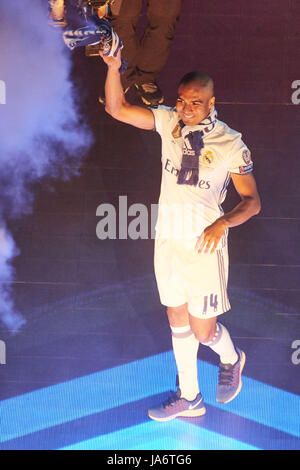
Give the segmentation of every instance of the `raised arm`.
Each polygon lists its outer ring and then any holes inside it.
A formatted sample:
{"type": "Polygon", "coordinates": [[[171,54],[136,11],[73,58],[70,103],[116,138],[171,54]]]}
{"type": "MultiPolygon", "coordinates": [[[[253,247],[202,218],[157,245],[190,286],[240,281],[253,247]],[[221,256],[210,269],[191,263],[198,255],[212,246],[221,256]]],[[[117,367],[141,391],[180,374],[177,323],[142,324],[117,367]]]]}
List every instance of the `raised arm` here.
{"type": "Polygon", "coordinates": [[[105,86],[105,100],[106,104],[105,109],[112,117],[118,120],[142,129],[149,130],[154,130],[155,125],[153,112],[150,109],[139,106],[135,106],[128,103],[125,99],[120,76],[119,69],[121,65],[121,54],[120,50],[117,57],[108,57],[103,55],[100,50],[99,54],[107,65],[108,68],[105,86]]]}

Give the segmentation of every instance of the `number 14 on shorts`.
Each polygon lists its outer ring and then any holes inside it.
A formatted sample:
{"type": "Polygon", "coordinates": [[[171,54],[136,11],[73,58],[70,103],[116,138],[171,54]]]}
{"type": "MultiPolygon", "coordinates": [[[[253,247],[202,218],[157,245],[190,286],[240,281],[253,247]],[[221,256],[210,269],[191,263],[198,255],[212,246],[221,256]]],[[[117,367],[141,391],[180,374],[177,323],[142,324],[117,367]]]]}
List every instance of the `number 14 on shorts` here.
{"type": "Polygon", "coordinates": [[[214,308],[214,312],[217,312],[218,302],[218,296],[215,294],[210,294],[210,296],[204,296],[203,314],[207,314],[208,302],[209,300],[210,304],[210,307],[214,308]]]}

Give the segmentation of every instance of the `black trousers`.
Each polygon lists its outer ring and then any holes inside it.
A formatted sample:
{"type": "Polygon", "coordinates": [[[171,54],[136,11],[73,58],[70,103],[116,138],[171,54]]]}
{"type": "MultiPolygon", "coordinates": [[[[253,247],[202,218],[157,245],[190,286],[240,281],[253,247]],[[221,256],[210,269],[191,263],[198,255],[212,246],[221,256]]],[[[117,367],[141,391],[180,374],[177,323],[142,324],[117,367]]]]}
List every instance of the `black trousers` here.
{"type": "Polygon", "coordinates": [[[113,27],[123,42],[124,46],[122,53],[123,57],[128,61],[128,67],[126,72],[122,76],[122,81],[124,88],[135,83],[141,84],[153,81],[156,79],[167,60],[174,35],[175,27],[180,15],[182,0],[148,0],[147,5],[147,13],[148,23],[140,42],[137,33],[137,26],[142,10],[143,4],[143,0],[122,0],[119,14],[113,17],[112,22],[113,27]]]}

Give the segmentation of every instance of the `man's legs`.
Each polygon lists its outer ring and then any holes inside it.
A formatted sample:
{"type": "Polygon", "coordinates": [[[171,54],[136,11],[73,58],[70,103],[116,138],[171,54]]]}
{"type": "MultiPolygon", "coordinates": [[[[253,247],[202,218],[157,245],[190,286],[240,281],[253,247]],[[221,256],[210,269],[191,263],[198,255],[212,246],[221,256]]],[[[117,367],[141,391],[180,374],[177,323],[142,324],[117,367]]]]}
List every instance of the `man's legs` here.
{"type": "Polygon", "coordinates": [[[156,106],[164,102],[164,98],[156,80],[167,60],[172,42],[174,37],[175,25],[178,20],[181,8],[182,0],[149,0],[147,14],[148,20],[148,24],[142,39],[138,56],[136,60],[136,89],[142,101],[147,105],[152,106],[156,106]]]}
{"type": "Polygon", "coordinates": [[[234,346],[228,331],[221,323],[216,321],[217,317],[206,319],[201,319],[189,314],[189,324],[196,338],[202,345],[210,347],[220,358],[218,383],[216,400],[220,403],[226,403],[234,399],[241,390],[242,383],[241,376],[245,361],[245,353],[234,346]]]}
{"type": "Polygon", "coordinates": [[[155,81],[160,72],[167,60],[172,42],[174,37],[175,27],[180,15],[182,0],[149,0],[149,4],[147,14],[149,23],[143,37],[137,63],[137,74],[138,72],[137,83],[140,84],[155,81]]]}
{"type": "Polygon", "coordinates": [[[197,365],[197,354],[199,346],[199,342],[191,329],[189,321],[189,315],[187,309],[187,303],[181,306],[173,308],[171,307],[167,308],[167,313],[171,330],[173,350],[176,362],[179,382],[179,388],[181,392],[181,396],[188,400],[193,400],[198,395],[199,391],[197,365]]]}
{"type": "Polygon", "coordinates": [[[228,331],[222,324],[216,321],[217,317],[205,320],[197,318],[189,314],[189,322],[191,326],[192,331],[199,342],[204,345],[209,347],[220,356],[220,361],[225,364],[235,364],[238,359],[238,355],[236,351],[228,331]],[[207,327],[211,325],[210,329],[207,327]],[[209,322],[208,324],[205,322],[209,322]]]}
{"type": "Polygon", "coordinates": [[[181,391],[181,396],[191,401],[199,392],[197,368],[197,356],[199,344],[210,347],[215,353],[219,355],[221,364],[235,365],[239,359],[239,355],[236,350],[228,331],[221,323],[217,322],[217,317],[213,317],[208,319],[200,319],[189,314],[187,304],[181,305],[183,306],[167,308],[167,313],[172,334],[172,342],[174,354],[177,366],[179,382],[179,387],[181,391]]]}
{"type": "Polygon", "coordinates": [[[174,35],[175,26],[180,14],[182,0],[149,0],[147,13],[148,19],[148,25],[142,39],[141,44],[136,33],[137,24],[142,10],[143,0],[123,0],[119,14],[112,19],[112,25],[116,32],[120,37],[124,45],[122,53],[123,57],[127,60],[128,64],[127,70],[121,77],[123,88],[126,89],[135,83],[138,93],[145,104],[155,106],[163,102],[163,96],[158,86],[155,81],[166,62],[174,35]]]}
{"type": "Polygon", "coordinates": [[[187,304],[181,305],[183,306],[167,308],[167,313],[172,333],[173,350],[178,368],[179,382],[181,391],[186,390],[187,396],[182,393],[185,398],[190,399],[193,397],[193,390],[197,391],[196,382],[197,372],[197,365],[196,361],[199,343],[209,347],[220,356],[221,363],[234,365],[239,358],[228,331],[221,323],[217,322],[217,317],[213,317],[208,319],[200,319],[189,314],[187,304]],[[189,377],[189,380],[185,381],[185,377],[189,377]]]}
{"type": "Polygon", "coordinates": [[[189,314],[187,304],[179,306],[166,308],[172,335],[172,345],[177,368],[179,383],[179,389],[171,401],[148,411],[149,417],[160,421],[172,419],[178,416],[202,416],[206,411],[203,403],[203,399],[199,388],[197,362],[199,343],[209,347],[220,356],[220,364],[217,394],[217,402],[226,403],[232,400],[239,392],[241,388],[241,375],[245,361],[245,354],[235,347],[226,328],[217,321],[217,317],[206,319],[199,319],[189,314]]]}
{"type": "Polygon", "coordinates": [[[111,22],[114,29],[121,39],[123,43],[124,47],[121,54],[128,63],[127,71],[121,76],[121,78],[124,89],[134,84],[136,80],[136,62],[140,45],[136,30],[137,25],[142,9],[143,0],[123,0],[119,14],[113,18],[111,22]]]}
{"type": "Polygon", "coordinates": [[[168,400],[161,405],[155,407],[148,410],[148,416],[152,419],[159,421],[168,421],[179,416],[194,417],[205,415],[206,411],[203,401],[203,398],[199,390],[197,370],[197,354],[199,343],[190,328],[187,309],[187,305],[185,304],[178,307],[172,308],[167,308],[167,312],[171,329],[173,349],[178,371],[179,387],[176,393],[168,400]]]}
{"type": "MultiPolygon", "coordinates": [[[[199,319],[189,314],[187,304],[177,307],[171,307],[167,308],[167,313],[172,335],[172,344],[178,372],[179,386],[181,392],[181,396],[191,401],[199,393],[199,389],[197,367],[197,356],[199,343],[214,347],[217,328],[216,323],[217,317],[206,319],[199,319]]],[[[226,349],[232,354],[236,354],[232,343],[229,336],[230,341],[226,341],[226,349]]],[[[221,347],[224,340],[220,342],[218,336],[218,348],[213,350],[219,354],[223,352],[224,346],[221,347]]]]}

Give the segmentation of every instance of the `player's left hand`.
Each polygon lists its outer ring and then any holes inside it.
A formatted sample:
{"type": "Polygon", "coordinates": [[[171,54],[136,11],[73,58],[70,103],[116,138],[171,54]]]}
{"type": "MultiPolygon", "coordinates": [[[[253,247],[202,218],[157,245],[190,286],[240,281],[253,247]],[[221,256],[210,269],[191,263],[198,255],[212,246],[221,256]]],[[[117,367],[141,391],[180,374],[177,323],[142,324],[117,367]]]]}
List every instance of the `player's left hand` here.
{"type": "Polygon", "coordinates": [[[199,253],[214,253],[217,247],[218,243],[222,237],[225,231],[228,226],[228,224],[225,219],[219,218],[214,223],[207,227],[205,229],[201,235],[198,239],[194,249],[199,253]]]}

